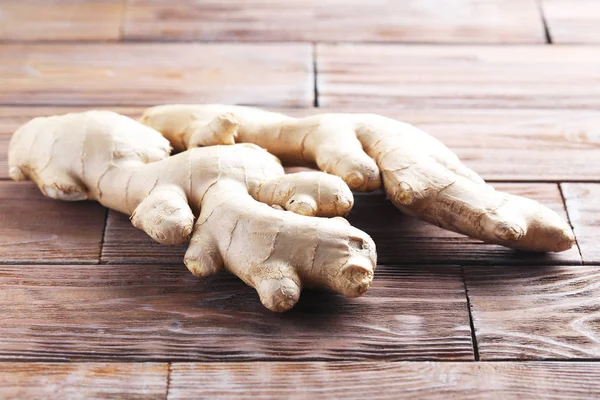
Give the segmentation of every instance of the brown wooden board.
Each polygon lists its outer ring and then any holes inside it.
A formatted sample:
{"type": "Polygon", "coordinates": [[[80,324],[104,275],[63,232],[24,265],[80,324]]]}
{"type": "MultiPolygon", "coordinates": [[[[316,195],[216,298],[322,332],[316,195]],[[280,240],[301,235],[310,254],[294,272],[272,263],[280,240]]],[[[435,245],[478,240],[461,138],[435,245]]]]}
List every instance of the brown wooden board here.
{"type": "MultiPolygon", "coordinates": [[[[381,191],[373,193],[355,193],[355,205],[348,218],[351,223],[371,235],[377,244],[378,261],[387,264],[473,263],[498,264],[558,264],[562,263],[581,264],[581,259],[577,246],[564,253],[535,253],[519,252],[496,245],[485,244],[481,242],[401,214],[385,197],[381,191]]],[[[164,246],[155,242],[142,231],[133,227],[126,215],[110,211],[106,231],[101,261],[111,263],[181,263],[187,246],[164,246]]],[[[495,184],[496,189],[536,199],[556,211],[566,219],[566,214],[557,184],[523,184],[495,184]]]]}
{"type": "Polygon", "coordinates": [[[436,399],[569,399],[596,398],[600,396],[600,364],[588,362],[578,363],[566,363],[531,362],[527,363],[499,362],[460,363],[454,362],[397,362],[383,363],[365,362],[343,363],[336,362],[270,363],[174,363],[171,367],[169,399],[196,399],[200,393],[208,398],[215,398],[226,394],[237,399],[280,398],[304,399],[308,398],[329,399],[394,399],[401,398],[436,399]]]}
{"type": "Polygon", "coordinates": [[[424,2],[375,0],[367,2],[356,0],[347,1],[333,0],[296,0],[277,2],[235,0],[226,2],[216,0],[204,1],[187,0],[178,2],[176,6],[160,0],[133,0],[128,2],[124,31],[125,39],[164,40],[252,41],[348,41],[393,42],[494,43],[542,43],[544,39],[542,19],[534,0],[466,0],[450,2],[438,0],[424,2]]]}
{"type": "Polygon", "coordinates": [[[164,399],[166,395],[168,366],[166,363],[44,363],[2,362],[0,366],[0,397],[4,399],[100,399],[104,398],[151,399],[164,399]]]}
{"type": "Polygon", "coordinates": [[[32,182],[0,182],[0,259],[0,263],[37,262],[44,263],[71,262],[95,263],[99,262],[106,210],[95,202],[63,202],[44,197],[37,187],[32,182]]]}
{"type": "Polygon", "coordinates": [[[0,40],[7,41],[43,41],[56,40],[67,41],[71,40],[78,41],[113,41],[119,39],[124,6],[124,0],[54,0],[1,0],[0,5],[0,40]]]}
{"type": "Polygon", "coordinates": [[[495,267],[481,267],[473,265],[464,268],[467,288],[471,306],[479,353],[482,360],[507,359],[599,359],[600,353],[600,266],[558,266],[514,267],[503,266],[495,267]]]}
{"type": "Polygon", "coordinates": [[[317,44],[317,85],[319,105],[325,107],[351,106],[362,107],[484,108],[584,108],[597,109],[600,105],[600,86],[596,84],[600,78],[600,47],[584,46],[402,46],[331,44],[317,44]]]}
{"type": "Polygon", "coordinates": [[[115,44],[88,44],[84,46],[71,44],[39,45],[0,45],[1,104],[20,105],[44,104],[49,105],[153,105],[161,103],[192,102],[216,102],[282,106],[308,106],[313,104],[312,49],[309,44],[214,44],[182,43],[160,44],[119,43],[115,44]]]}
{"type": "Polygon", "coordinates": [[[571,0],[542,0],[543,11],[548,27],[552,42],[561,44],[568,43],[600,43],[600,3],[596,0],[578,0],[575,2],[571,0]]]}
{"type": "Polygon", "coordinates": [[[46,360],[51,361],[81,359],[92,360],[199,360],[221,361],[244,360],[318,360],[402,359],[472,360],[473,356],[466,299],[460,268],[451,266],[380,266],[373,287],[362,298],[350,299],[328,292],[305,291],[295,308],[284,314],[272,313],[262,306],[255,291],[230,274],[221,274],[199,281],[181,265],[67,265],[16,265],[0,267],[0,308],[3,314],[0,329],[0,360],[46,360]]]}
{"type": "Polygon", "coordinates": [[[561,185],[570,219],[577,237],[584,263],[600,263],[600,184],[574,184],[568,183],[561,185]]]}

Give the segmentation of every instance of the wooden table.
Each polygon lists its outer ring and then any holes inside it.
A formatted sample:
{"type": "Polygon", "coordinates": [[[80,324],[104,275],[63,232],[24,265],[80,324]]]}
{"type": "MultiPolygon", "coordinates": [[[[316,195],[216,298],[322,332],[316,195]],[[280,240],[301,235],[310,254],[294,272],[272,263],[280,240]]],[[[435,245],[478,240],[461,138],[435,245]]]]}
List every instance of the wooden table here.
{"type": "Polygon", "coordinates": [[[290,0],[285,2],[194,0],[171,2],[156,0],[1,0],[0,9],[0,398],[68,397],[195,398],[227,394],[237,398],[294,397],[557,398],[600,397],[600,111],[600,2],[593,0],[473,0],[385,1],[290,0]],[[8,179],[6,154],[10,136],[18,126],[33,117],[93,108],[107,108],[137,117],[145,106],[178,102],[218,102],[256,105],[300,115],[328,110],[370,111],[395,117],[422,127],[445,142],[498,189],[535,198],[570,220],[578,245],[565,253],[546,255],[521,253],[469,239],[400,215],[380,193],[359,194],[350,221],[374,236],[381,259],[372,288],[363,298],[347,299],[327,292],[305,292],[294,310],[280,315],[265,310],[254,291],[227,273],[203,280],[195,279],[182,264],[183,247],[162,247],[131,226],[127,217],[90,202],[68,203],[47,199],[30,183],[14,183],[8,179]]]}

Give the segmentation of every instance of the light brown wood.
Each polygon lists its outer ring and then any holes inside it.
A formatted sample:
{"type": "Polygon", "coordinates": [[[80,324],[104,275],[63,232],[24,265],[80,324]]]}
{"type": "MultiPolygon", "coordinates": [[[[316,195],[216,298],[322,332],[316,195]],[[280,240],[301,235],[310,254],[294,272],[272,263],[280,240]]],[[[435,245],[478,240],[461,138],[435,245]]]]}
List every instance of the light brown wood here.
{"type": "Polygon", "coordinates": [[[479,351],[482,360],[505,359],[598,359],[600,355],[600,305],[598,301],[600,297],[600,269],[596,266],[537,266],[533,268],[499,266],[495,267],[468,266],[464,268],[479,351]]]}
{"type": "Polygon", "coordinates": [[[123,18],[124,0],[3,0],[0,4],[0,40],[9,41],[28,41],[69,40],[86,41],[101,40],[106,41],[119,39],[121,23],[123,18]]]}
{"type": "MultiPolygon", "coordinates": [[[[486,244],[401,214],[385,197],[382,192],[363,194],[355,193],[355,205],[348,218],[351,223],[371,235],[377,245],[378,261],[387,264],[469,263],[512,264],[581,264],[581,259],[578,249],[574,248],[566,252],[545,254],[520,252],[495,245],[486,244]]],[[[110,263],[180,263],[183,258],[186,246],[163,246],[156,243],[143,232],[132,226],[127,216],[110,211],[102,254],[102,261],[110,263]]],[[[524,184],[495,184],[496,189],[536,199],[556,211],[566,219],[566,214],[557,184],[524,184]]]]}
{"type": "Polygon", "coordinates": [[[553,43],[600,43],[600,3],[596,0],[542,0],[543,10],[553,43]]]}
{"type": "Polygon", "coordinates": [[[333,41],[482,43],[544,43],[544,36],[541,16],[534,0],[466,0],[450,2],[441,0],[423,2],[378,0],[366,2],[357,0],[346,1],[336,0],[293,0],[284,2],[251,0],[209,1],[187,0],[178,2],[176,7],[161,0],[133,0],[128,2],[124,31],[126,38],[159,40],[190,39],[220,41],[333,41]]]}
{"type": "Polygon", "coordinates": [[[0,363],[0,397],[4,399],[97,399],[116,398],[139,399],[162,399],[166,398],[168,365],[164,363],[36,363],[13,362],[0,363]]]}
{"type": "MultiPolygon", "coordinates": [[[[309,108],[305,109],[280,109],[276,110],[294,116],[303,116],[324,112],[373,112],[414,124],[435,136],[456,152],[467,165],[489,180],[523,181],[597,181],[600,176],[600,113],[592,111],[550,110],[483,110],[417,109],[405,110],[367,109],[321,109],[309,108]]],[[[34,117],[82,111],[96,106],[78,107],[0,107],[0,178],[9,178],[6,158],[10,136],[22,124],[34,117]]],[[[144,107],[107,107],[117,112],[137,118],[141,115],[144,107]]]]}
{"type": "Polygon", "coordinates": [[[36,104],[59,105],[151,105],[176,102],[217,102],[280,106],[308,106],[313,104],[312,50],[309,44],[199,44],[195,43],[177,44],[120,44],[54,45],[0,45],[0,103],[27,105],[36,104]]]}
{"type": "Polygon", "coordinates": [[[486,108],[600,108],[600,86],[596,84],[600,78],[600,48],[588,46],[394,46],[372,45],[340,45],[318,44],[317,49],[317,87],[319,95],[319,105],[324,107],[352,105],[358,107],[486,108]]]}
{"type": "Polygon", "coordinates": [[[283,314],[271,313],[261,304],[255,291],[230,274],[221,274],[201,280],[196,278],[182,265],[158,265],[28,265],[0,266],[0,308],[3,314],[0,329],[0,359],[66,360],[78,359],[113,360],[202,360],[219,361],[242,360],[304,360],[415,359],[446,360],[450,359],[473,360],[473,355],[465,293],[459,267],[406,266],[378,267],[378,276],[369,292],[361,298],[350,299],[328,292],[304,291],[299,302],[292,311],[283,314]]]}
{"type": "Polygon", "coordinates": [[[401,398],[436,399],[568,399],[594,398],[600,396],[600,381],[596,378],[600,372],[600,363],[493,362],[464,363],[448,362],[409,362],[375,363],[371,362],[347,363],[281,363],[173,363],[172,368],[168,399],[197,399],[199,393],[209,398],[214,398],[225,393],[237,399],[273,398],[302,399],[310,398],[327,399],[396,399],[401,398]]]}
{"type": "Polygon", "coordinates": [[[0,237],[0,263],[37,262],[47,263],[64,262],[76,262],[95,263],[99,262],[100,253],[106,210],[95,202],[61,202],[44,197],[36,186],[30,182],[0,182],[0,225],[2,233],[0,237]]]}
{"type": "Polygon", "coordinates": [[[584,263],[600,263],[600,184],[575,184],[567,183],[561,185],[570,219],[577,237],[581,251],[582,257],[584,263]]]}

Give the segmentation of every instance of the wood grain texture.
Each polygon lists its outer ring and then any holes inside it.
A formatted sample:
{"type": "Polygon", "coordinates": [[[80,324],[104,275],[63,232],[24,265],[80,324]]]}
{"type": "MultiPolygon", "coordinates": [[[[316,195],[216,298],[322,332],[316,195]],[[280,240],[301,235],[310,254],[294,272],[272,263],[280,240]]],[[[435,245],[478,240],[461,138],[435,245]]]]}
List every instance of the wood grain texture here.
{"type": "Polygon", "coordinates": [[[545,17],[553,43],[600,43],[600,3],[596,0],[542,0],[542,4],[545,17]]]}
{"type": "Polygon", "coordinates": [[[507,359],[598,359],[600,355],[600,305],[598,301],[600,294],[600,266],[537,266],[533,268],[499,267],[483,267],[469,266],[464,269],[480,356],[482,360],[507,359]]]}
{"type": "Polygon", "coordinates": [[[347,1],[335,0],[293,0],[284,2],[257,0],[237,0],[219,1],[181,0],[176,8],[160,0],[133,0],[128,2],[124,32],[127,39],[171,40],[186,39],[217,41],[334,41],[481,43],[543,43],[544,39],[541,16],[534,0],[464,0],[451,2],[440,0],[426,1],[400,1],[378,0],[367,2],[356,0],[347,1]]]}
{"type": "Polygon", "coordinates": [[[105,41],[118,40],[120,36],[121,22],[123,18],[124,0],[3,0],[0,4],[0,40],[32,41],[65,40],[89,41],[100,40],[105,41]]]}
{"type": "Polygon", "coordinates": [[[426,399],[569,399],[594,398],[600,396],[600,383],[597,378],[600,371],[600,363],[493,362],[464,363],[448,362],[395,362],[381,363],[365,362],[343,363],[336,362],[286,363],[173,363],[172,368],[168,399],[196,399],[200,392],[209,399],[225,394],[240,399],[272,398],[303,399],[311,398],[326,399],[395,399],[404,397],[426,399]]]}
{"type": "Polygon", "coordinates": [[[319,104],[324,107],[349,105],[366,107],[479,108],[600,108],[600,86],[596,84],[600,77],[600,48],[588,46],[396,46],[370,45],[340,45],[318,44],[317,49],[317,60],[319,104]]]}
{"type": "Polygon", "coordinates": [[[0,266],[0,308],[3,314],[0,329],[0,359],[10,360],[21,359],[57,361],[77,359],[112,360],[188,360],[207,361],[258,360],[293,360],[428,359],[433,360],[450,359],[473,360],[466,299],[460,269],[452,266],[379,267],[373,287],[362,298],[350,299],[327,292],[305,291],[295,309],[283,314],[272,313],[262,306],[256,293],[232,275],[222,274],[202,280],[195,278],[182,265],[93,265],[83,266],[37,265],[0,266]]]}
{"type": "Polygon", "coordinates": [[[178,102],[217,102],[279,106],[307,106],[313,104],[312,50],[309,44],[256,44],[252,45],[234,44],[144,44],[118,43],[120,44],[54,45],[0,45],[0,103],[26,105],[38,104],[57,105],[149,105],[178,102]]]}
{"type": "Polygon", "coordinates": [[[572,225],[578,241],[584,263],[600,263],[600,184],[574,184],[568,183],[561,185],[570,219],[572,225]]]}
{"type": "Polygon", "coordinates": [[[104,399],[110,398],[145,399],[164,399],[166,395],[168,365],[163,363],[42,363],[5,362],[0,364],[0,398],[7,399],[104,399]]]}
{"type": "MultiPolygon", "coordinates": [[[[562,253],[531,253],[515,251],[504,247],[484,243],[401,214],[385,197],[381,191],[373,193],[355,193],[355,205],[348,218],[352,224],[372,236],[377,245],[378,261],[387,264],[474,263],[497,264],[581,264],[581,259],[577,247],[562,253]]],[[[102,254],[102,261],[112,263],[181,263],[187,246],[163,246],[155,242],[143,232],[133,227],[127,216],[110,211],[102,254]]],[[[536,199],[556,211],[566,219],[566,214],[557,184],[524,184],[495,184],[496,189],[536,199]]]]}
{"type": "Polygon", "coordinates": [[[74,262],[95,263],[99,262],[101,244],[105,220],[106,210],[97,203],[89,202],[61,202],[44,197],[36,186],[30,182],[0,182],[0,225],[2,232],[0,236],[0,263],[37,262],[47,263],[64,262],[74,262]]]}
{"type": "MultiPolygon", "coordinates": [[[[468,166],[477,171],[487,180],[524,181],[597,181],[600,174],[600,113],[592,111],[550,110],[492,110],[412,109],[408,110],[364,109],[280,109],[276,110],[294,116],[303,116],[324,112],[372,112],[412,123],[435,136],[455,151],[468,166]]],[[[6,159],[10,135],[22,124],[35,117],[83,111],[91,107],[0,107],[0,179],[9,178],[6,159]]],[[[107,107],[117,112],[137,118],[141,115],[144,107],[107,107]]]]}

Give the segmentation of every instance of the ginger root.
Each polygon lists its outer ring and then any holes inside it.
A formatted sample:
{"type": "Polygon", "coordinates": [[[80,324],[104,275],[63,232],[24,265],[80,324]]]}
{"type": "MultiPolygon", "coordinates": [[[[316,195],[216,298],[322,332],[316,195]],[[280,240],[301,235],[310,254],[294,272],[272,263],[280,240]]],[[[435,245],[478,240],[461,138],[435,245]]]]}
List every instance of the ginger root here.
{"type": "Polygon", "coordinates": [[[315,164],[322,170],[340,177],[354,190],[371,191],[383,185],[390,200],[403,212],[450,230],[488,242],[528,251],[565,251],[574,245],[574,237],[569,225],[550,209],[532,200],[496,191],[474,172],[462,164],[454,153],[430,135],[406,123],[372,114],[322,114],[301,118],[294,118],[281,114],[247,107],[218,105],[165,105],[146,109],[140,121],[159,131],[179,150],[213,144],[231,144],[237,142],[255,143],[281,159],[284,163],[303,164],[315,164]],[[219,122],[222,118],[231,121],[225,130],[219,122]]]}
{"type": "MultiPolygon", "coordinates": [[[[184,262],[193,274],[200,277],[207,276],[225,268],[256,289],[263,304],[272,311],[287,311],[297,302],[302,287],[326,287],[350,297],[362,295],[371,283],[376,263],[375,245],[367,234],[353,227],[342,217],[329,218],[309,217],[346,215],[353,203],[352,193],[341,179],[319,172],[313,172],[285,175],[279,160],[259,147],[251,144],[197,148],[169,157],[171,149],[168,141],[158,132],[127,117],[107,111],[91,111],[82,113],[33,119],[18,129],[12,137],[9,149],[10,178],[19,181],[28,178],[34,181],[46,196],[62,200],[96,200],[105,206],[130,215],[133,224],[162,244],[179,244],[190,240],[184,262]]],[[[227,132],[236,123],[225,117],[215,121],[206,131],[227,132]]]]}

